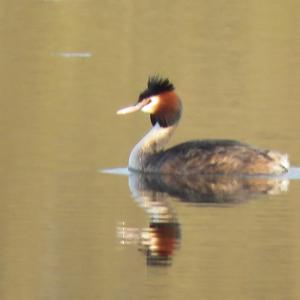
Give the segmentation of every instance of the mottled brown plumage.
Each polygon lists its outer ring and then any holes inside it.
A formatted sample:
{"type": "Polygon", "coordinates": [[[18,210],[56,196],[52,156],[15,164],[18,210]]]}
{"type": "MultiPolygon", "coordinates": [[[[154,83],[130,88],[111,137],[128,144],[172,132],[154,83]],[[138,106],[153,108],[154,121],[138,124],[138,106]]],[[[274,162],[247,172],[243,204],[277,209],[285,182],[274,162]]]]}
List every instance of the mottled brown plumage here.
{"type": "MultiPolygon", "coordinates": [[[[201,141],[191,141],[177,145],[164,151],[160,151],[151,155],[146,159],[145,168],[150,172],[169,174],[169,173],[186,174],[254,174],[266,174],[274,172],[274,157],[281,154],[271,151],[258,149],[236,141],[228,140],[203,140],[201,141]]],[[[280,173],[286,171],[285,167],[280,165],[276,173],[280,173]]]]}

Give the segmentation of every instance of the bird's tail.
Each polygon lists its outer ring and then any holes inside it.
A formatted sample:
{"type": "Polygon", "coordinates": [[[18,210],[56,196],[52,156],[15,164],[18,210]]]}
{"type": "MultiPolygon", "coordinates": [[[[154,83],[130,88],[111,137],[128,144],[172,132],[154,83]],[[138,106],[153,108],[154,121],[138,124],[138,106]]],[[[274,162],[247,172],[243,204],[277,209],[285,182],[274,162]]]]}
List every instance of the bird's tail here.
{"type": "Polygon", "coordinates": [[[272,159],[271,166],[273,173],[277,174],[281,174],[286,172],[288,171],[290,166],[289,159],[287,154],[283,154],[279,152],[275,151],[270,151],[268,154],[268,156],[272,159]]]}

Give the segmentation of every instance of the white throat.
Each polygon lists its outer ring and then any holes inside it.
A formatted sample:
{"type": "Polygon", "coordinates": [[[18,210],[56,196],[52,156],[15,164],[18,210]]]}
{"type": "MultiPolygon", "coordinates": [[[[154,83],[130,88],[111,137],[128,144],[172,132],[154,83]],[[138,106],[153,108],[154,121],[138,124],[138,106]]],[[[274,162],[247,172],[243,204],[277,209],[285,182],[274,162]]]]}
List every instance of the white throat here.
{"type": "Polygon", "coordinates": [[[131,153],[129,159],[129,169],[138,170],[144,170],[144,164],[146,159],[151,155],[160,151],[163,147],[169,140],[171,138],[172,134],[176,128],[176,125],[165,127],[161,127],[157,122],[148,133],[136,144],[131,153]]]}

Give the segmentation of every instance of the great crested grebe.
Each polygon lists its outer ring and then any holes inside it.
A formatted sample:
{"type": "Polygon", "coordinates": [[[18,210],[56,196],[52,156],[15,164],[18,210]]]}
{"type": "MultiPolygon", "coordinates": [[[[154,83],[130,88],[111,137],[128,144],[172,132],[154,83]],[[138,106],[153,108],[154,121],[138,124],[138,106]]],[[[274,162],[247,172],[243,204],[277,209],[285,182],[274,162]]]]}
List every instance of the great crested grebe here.
{"type": "Polygon", "coordinates": [[[262,150],[237,141],[229,140],[201,140],[189,141],[164,150],[163,147],[168,141],[178,125],[181,116],[182,106],[181,101],[175,91],[174,85],[167,79],[164,79],[158,76],[153,76],[148,79],[147,89],[140,94],[137,104],[118,110],[116,113],[121,115],[141,110],[149,114],[153,127],[138,143],[133,149],[129,158],[129,169],[146,173],[177,174],[187,175],[190,174],[238,174],[242,175],[269,174],[281,174],[287,172],[289,167],[288,155],[271,150],[262,150]]]}

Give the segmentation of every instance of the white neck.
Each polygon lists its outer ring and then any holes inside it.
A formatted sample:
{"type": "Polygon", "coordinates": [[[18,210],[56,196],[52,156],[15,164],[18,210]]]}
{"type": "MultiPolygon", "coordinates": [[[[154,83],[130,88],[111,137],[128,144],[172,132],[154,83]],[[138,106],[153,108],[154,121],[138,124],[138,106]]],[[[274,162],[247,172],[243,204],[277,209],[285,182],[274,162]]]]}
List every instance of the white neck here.
{"type": "Polygon", "coordinates": [[[129,168],[136,170],[144,170],[144,163],[147,157],[161,150],[163,147],[169,140],[173,133],[176,128],[176,125],[165,127],[160,127],[157,122],[148,133],[136,144],[131,153],[129,159],[129,168]]]}

